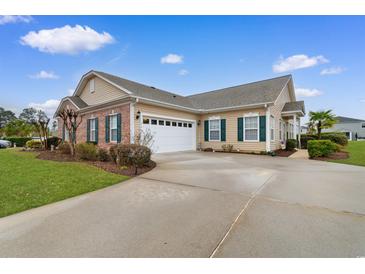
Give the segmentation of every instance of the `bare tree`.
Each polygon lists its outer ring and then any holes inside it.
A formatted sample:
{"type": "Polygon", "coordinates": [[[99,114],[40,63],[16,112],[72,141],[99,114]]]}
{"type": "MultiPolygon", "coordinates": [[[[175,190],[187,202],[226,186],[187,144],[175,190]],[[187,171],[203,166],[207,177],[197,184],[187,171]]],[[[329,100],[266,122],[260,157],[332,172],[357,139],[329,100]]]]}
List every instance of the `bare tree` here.
{"type": "Polygon", "coordinates": [[[151,149],[154,143],[154,136],[150,130],[148,129],[143,131],[141,128],[140,130],[136,136],[135,139],[135,143],[140,145],[145,146],[151,149]]]}
{"type": "Polygon", "coordinates": [[[76,133],[78,128],[82,121],[82,116],[80,116],[78,112],[73,109],[66,107],[59,113],[59,117],[63,120],[63,124],[67,132],[69,138],[69,142],[71,154],[73,157],[75,154],[75,150],[76,138],[74,138],[74,136],[76,137],[76,133]]]}

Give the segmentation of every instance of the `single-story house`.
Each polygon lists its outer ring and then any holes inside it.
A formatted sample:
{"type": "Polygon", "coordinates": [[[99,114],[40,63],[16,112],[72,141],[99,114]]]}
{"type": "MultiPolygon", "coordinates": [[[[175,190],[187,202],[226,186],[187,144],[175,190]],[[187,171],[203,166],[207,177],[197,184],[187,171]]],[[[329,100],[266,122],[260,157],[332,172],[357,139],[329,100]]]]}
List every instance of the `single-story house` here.
{"type": "Polygon", "coordinates": [[[337,131],[345,133],[348,139],[351,140],[365,139],[365,120],[340,116],[336,117],[337,122],[332,128],[328,129],[324,129],[323,132],[330,132],[337,131]]]}
{"type": "Polygon", "coordinates": [[[300,120],[305,114],[304,101],[296,101],[293,79],[291,75],[284,76],[192,95],[184,96],[125,79],[106,73],[92,70],[82,77],[73,95],[62,99],[55,115],[58,120],[58,135],[67,141],[67,135],[58,114],[64,107],[71,107],[78,111],[82,118],[82,122],[77,130],[75,138],[77,143],[91,141],[104,148],[117,143],[134,143],[138,134],[149,131],[153,136],[153,144],[152,148],[154,152],[168,152],[203,149],[211,148],[215,150],[221,150],[224,144],[234,145],[232,149],[247,152],[273,151],[280,148],[287,138],[295,138],[299,134],[300,120]]]}

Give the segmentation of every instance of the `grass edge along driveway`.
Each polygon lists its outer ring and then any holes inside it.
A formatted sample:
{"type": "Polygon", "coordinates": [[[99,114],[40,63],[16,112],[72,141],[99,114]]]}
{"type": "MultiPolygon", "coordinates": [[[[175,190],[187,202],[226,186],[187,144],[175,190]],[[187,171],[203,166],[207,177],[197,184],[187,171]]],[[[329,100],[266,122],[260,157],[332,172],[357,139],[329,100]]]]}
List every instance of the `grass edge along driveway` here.
{"type": "Polygon", "coordinates": [[[26,210],[62,200],[99,189],[127,180],[130,177],[111,173],[105,171],[87,164],[74,162],[59,162],[36,159],[37,153],[23,152],[18,149],[4,149],[0,151],[0,217],[2,217],[26,210]]]}
{"type": "Polygon", "coordinates": [[[365,141],[349,141],[347,146],[345,147],[345,151],[349,152],[349,157],[348,159],[334,160],[329,160],[332,162],[346,164],[362,166],[365,166],[365,141]]]}

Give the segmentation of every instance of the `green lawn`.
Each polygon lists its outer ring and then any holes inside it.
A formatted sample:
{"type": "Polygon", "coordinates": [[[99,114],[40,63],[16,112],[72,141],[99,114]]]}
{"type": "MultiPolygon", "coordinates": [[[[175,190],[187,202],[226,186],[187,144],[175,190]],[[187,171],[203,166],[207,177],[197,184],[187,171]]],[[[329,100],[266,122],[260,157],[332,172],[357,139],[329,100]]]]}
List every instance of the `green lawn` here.
{"type": "Polygon", "coordinates": [[[341,163],[354,165],[365,166],[365,141],[350,141],[346,147],[345,146],[345,150],[349,152],[349,157],[348,159],[338,160],[331,160],[331,162],[341,163]]]}
{"type": "Polygon", "coordinates": [[[17,149],[0,149],[0,217],[6,216],[18,212],[54,202],[112,185],[125,180],[130,177],[109,173],[89,165],[81,163],[70,162],[66,163],[60,162],[41,160],[36,158],[37,153],[22,152],[17,149]]]}

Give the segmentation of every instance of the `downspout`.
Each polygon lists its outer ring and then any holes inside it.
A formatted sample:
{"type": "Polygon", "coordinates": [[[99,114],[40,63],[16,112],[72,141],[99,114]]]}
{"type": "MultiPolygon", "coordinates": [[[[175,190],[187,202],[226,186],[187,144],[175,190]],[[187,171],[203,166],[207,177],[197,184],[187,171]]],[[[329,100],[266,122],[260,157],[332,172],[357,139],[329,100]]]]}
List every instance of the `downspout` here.
{"type": "Polygon", "coordinates": [[[266,113],[266,152],[270,152],[271,150],[271,145],[270,128],[270,110],[268,105],[266,104],[265,103],[266,113]]]}

